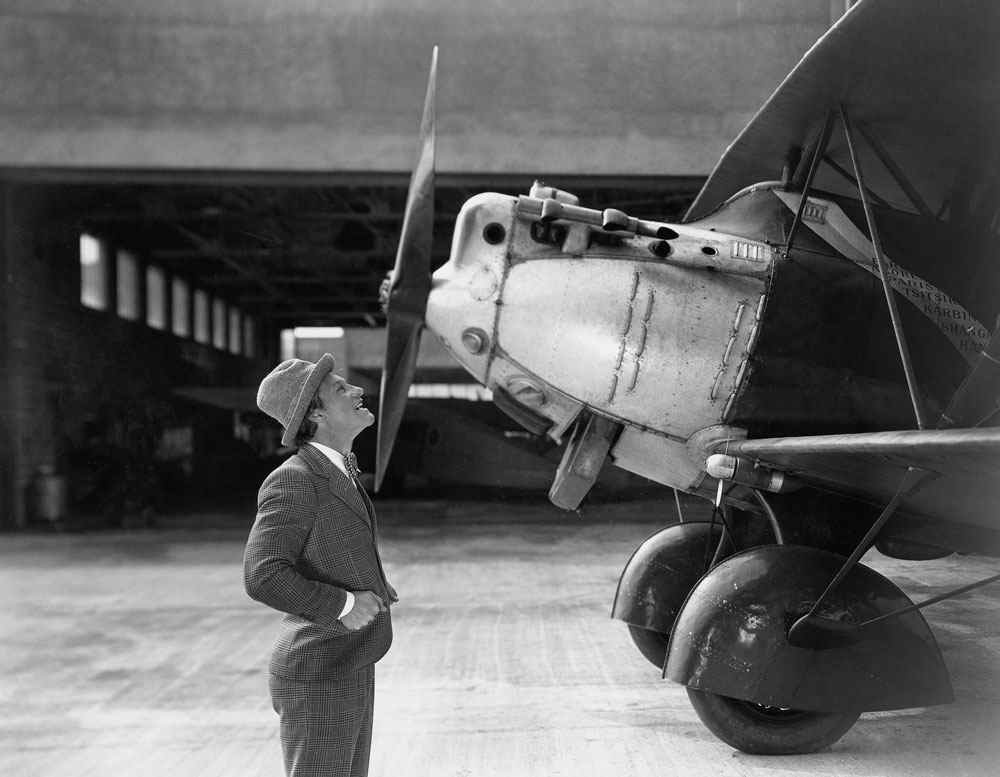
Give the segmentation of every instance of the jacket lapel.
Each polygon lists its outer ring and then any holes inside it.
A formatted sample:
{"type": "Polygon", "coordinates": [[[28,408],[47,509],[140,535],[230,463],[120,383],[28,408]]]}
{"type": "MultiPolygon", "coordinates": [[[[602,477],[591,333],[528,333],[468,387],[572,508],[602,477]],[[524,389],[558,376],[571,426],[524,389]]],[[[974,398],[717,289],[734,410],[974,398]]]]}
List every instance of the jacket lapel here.
{"type": "Polygon", "coordinates": [[[362,485],[358,482],[357,489],[364,502],[369,518],[369,522],[377,532],[378,526],[377,520],[375,514],[374,506],[370,497],[362,485]]]}
{"type": "Polygon", "coordinates": [[[322,453],[311,445],[305,444],[300,447],[298,453],[316,475],[328,480],[331,494],[353,510],[367,524],[371,525],[369,514],[358,488],[356,488],[351,479],[346,475],[322,453]]]}
{"type": "Polygon", "coordinates": [[[330,488],[334,496],[338,498],[353,509],[366,523],[370,525],[370,520],[368,512],[359,491],[351,479],[331,463],[332,473],[330,480],[330,488]]]}

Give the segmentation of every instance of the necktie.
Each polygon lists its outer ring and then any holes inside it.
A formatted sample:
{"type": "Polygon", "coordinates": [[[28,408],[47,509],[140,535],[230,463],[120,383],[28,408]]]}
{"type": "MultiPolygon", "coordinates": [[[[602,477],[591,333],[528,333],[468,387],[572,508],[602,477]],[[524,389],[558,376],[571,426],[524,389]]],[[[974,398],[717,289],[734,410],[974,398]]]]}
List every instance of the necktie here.
{"type": "Polygon", "coordinates": [[[345,465],[349,474],[354,481],[359,481],[361,473],[357,463],[357,456],[352,452],[347,452],[344,456],[345,465]]]}

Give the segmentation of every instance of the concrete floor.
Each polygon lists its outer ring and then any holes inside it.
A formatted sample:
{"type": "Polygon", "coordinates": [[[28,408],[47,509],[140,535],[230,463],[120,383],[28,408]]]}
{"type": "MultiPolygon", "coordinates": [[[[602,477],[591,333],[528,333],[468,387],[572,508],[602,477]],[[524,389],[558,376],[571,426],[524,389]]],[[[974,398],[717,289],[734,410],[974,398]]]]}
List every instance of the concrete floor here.
{"type": "MultiPolygon", "coordinates": [[[[617,578],[632,549],[657,527],[659,505],[639,503],[589,508],[581,518],[539,503],[383,504],[385,564],[402,600],[394,612],[396,641],[379,667],[372,775],[456,777],[673,775],[996,775],[1000,758],[1000,632],[993,590],[979,591],[927,611],[953,675],[958,702],[944,707],[866,715],[831,751],[809,756],[766,758],[739,754],[713,737],[698,721],[682,688],[666,681],[633,648],[623,624],[607,618],[617,578]]],[[[157,530],[79,535],[6,535],[0,547],[0,775],[7,777],[168,777],[281,775],[276,719],[268,702],[265,666],[279,616],[244,596],[239,565],[246,528],[242,517],[196,516],[157,530]],[[204,520],[217,528],[188,528],[204,520]]],[[[868,560],[918,599],[992,573],[994,561],[967,558],[905,564],[874,555],[868,560]]]]}

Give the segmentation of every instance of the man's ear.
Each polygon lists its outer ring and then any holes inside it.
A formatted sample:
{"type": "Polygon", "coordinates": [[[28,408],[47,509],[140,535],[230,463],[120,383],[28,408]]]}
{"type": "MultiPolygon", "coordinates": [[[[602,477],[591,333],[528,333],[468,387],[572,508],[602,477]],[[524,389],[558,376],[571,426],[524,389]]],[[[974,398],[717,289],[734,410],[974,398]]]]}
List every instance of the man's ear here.
{"type": "Polygon", "coordinates": [[[325,417],[325,413],[323,408],[315,408],[308,414],[307,418],[312,421],[316,421],[320,418],[325,417]]]}

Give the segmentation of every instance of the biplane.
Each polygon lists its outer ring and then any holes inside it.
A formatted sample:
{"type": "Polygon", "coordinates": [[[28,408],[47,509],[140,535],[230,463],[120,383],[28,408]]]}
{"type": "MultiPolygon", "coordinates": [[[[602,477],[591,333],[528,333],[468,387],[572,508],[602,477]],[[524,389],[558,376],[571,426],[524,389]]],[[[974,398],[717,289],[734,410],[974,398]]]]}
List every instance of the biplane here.
{"type": "Polygon", "coordinates": [[[699,717],[721,739],[747,753],[802,753],[829,746],[851,727],[862,712],[931,705],[952,700],[949,675],[920,607],[967,590],[969,586],[915,605],[895,584],[858,561],[872,546],[894,558],[930,559],[954,552],[1000,555],[1000,264],[998,258],[1000,199],[1000,6],[988,0],[861,0],[812,47],[728,148],[680,224],[585,207],[573,194],[537,182],[521,197],[486,192],[467,201],[457,218],[449,260],[431,275],[436,49],[396,265],[381,290],[388,320],[376,473],[380,483],[405,406],[422,329],[429,329],[523,428],[565,444],[549,497],[566,510],[578,507],[605,466],[613,465],[712,502],[712,520],[677,522],[644,541],[624,567],[613,607],[643,655],[686,690],[699,717]]]}

